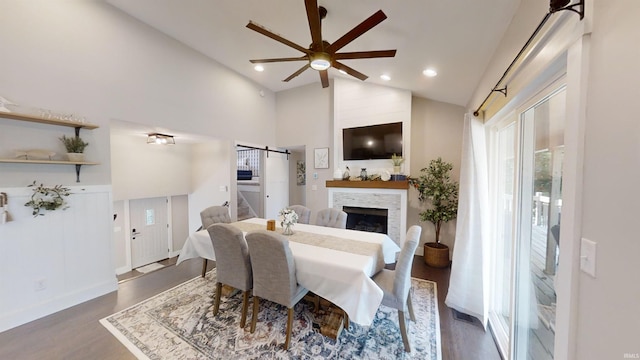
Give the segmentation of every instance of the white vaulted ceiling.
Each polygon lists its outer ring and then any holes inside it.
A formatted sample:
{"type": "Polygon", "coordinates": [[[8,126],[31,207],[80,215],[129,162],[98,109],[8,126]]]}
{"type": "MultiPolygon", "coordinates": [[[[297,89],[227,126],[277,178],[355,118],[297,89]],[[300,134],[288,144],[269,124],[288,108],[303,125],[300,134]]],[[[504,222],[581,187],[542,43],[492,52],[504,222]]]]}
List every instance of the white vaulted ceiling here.
{"type": "MultiPolygon", "coordinates": [[[[416,96],[466,106],[521,0],[319,0],[318,4],[327,8],[328,14],[322,22],[323,39],[333,42],[378,10],[383,10],[388,18],[343,48],[342,51],[360,51],[397,49],[396,57],[390,58],[343,60],[345,64],[369,76],[366,82],[409,90],[416,96]],[[430,79],[421,73],[426,68],[435,68],[439,75],[430,79]],[[382,74],[391,76],[390,82],[379,79],[382,74]]],[[[304,62],[265,63],[263,72],[256,72],[248,59],[303,56],[302,53],[247,28],[247,23],[251,20],[306,48],[312,43],[303,0],[106,0],[111,4],[126,13],[275,92],[312,83],[321,84],[317,72],[310,69],[288,82],[281,81],[303,66],[304,62]]],[[[330,78],[341,77],[357,80],[332,68],[328,70],[330,78]]]]}

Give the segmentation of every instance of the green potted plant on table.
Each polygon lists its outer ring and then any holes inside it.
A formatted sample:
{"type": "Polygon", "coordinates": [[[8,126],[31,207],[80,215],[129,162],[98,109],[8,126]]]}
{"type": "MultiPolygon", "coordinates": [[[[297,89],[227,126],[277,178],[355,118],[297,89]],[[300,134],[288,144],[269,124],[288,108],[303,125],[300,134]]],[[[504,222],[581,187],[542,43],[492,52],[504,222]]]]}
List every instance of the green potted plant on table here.
{"type": "Polygon", "coordinates": [[[429,242],[424,244],[424,258],[427,265],[434,267],[445,267],[449,265],[449,250],[448,246],[440,243],[440,233],[442,224],[456,218],[458,205],[458,183],[450,179],[450,173],[453,168],[452,164],[444,161],[440,158],[431,161],[428,167],[421,169],[421,175],[416,178],[409,177],[409,184],[418,190],[418,199],[422,202],[428,202],[429,206],[426,210],[420,213],[420,221],[431,221],[435,227],[435,242],[429,242]]]}
{"type": "Polygon", "coordinates": [[[79,136],[71,137],[67,137],[64,135],[59,138],[66,148],[68,160],[72,162],[84,162],[84,153],[83,155],[84,150],[89,144],[83,141],[79,136]]]}

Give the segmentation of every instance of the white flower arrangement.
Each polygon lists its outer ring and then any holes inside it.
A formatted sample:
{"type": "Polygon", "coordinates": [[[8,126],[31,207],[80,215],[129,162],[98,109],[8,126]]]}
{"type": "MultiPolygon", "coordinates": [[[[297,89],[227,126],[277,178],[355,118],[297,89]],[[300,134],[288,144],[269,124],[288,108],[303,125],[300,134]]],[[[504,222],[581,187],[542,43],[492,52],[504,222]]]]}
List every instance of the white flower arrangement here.
{"type": "Polygon", "coordinates": [[[283,227],[287,226],[291,226],[296,223],[297,223],[298,217],[297,213],[294,210],[285,208],[285,209],[280,210],[279,215],[281,219],[281,226],[283,227]]]}

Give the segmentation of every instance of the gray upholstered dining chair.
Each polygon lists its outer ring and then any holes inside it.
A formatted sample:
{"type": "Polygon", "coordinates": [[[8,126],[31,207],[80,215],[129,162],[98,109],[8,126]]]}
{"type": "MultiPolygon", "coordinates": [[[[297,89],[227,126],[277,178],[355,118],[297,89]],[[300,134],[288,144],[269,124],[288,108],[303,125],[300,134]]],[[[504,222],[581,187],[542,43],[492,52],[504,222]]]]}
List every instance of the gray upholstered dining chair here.
{"type": "MultiPolygon", "coordinates": [[[[200,212],[200,214],[202,225],[201,229],[205,230],[211,225],[218,223],[231,223],[231,219],[230,217],[228,208],[225,206],[212,206],[207,208],[200,212]]],[[[201,276],[205,278],[207,266],[208,260],[203,258],[203,263],[201,276]]]]}
{"type": "Polygon", "coordinates": [[[253,285],[253,278],[248,246],[242,231],[232,225],[219,223],[211,225],[207,228],[213,245],[216,256],[216,266],[217,272],[215,300],[214,304],[213,315],[216,316],[219,310],[222,286],[224,284],[243,291],[243,301],[240,325],[241,329],[245,327],[249,296],[253,285]]]}
{"type": "Polygon", "coordinates": [[[414,225],[408,230],[405,241],[396,264],[395,270],[391,270],[383,269],[373,277],[374,282],[383,290],[383,297],[382,304],[389,307],[397,309],[401,334],[406,352],[411,352],[405,321],[405,313],[408,309],[411,320],[415,322],[415,313],[414,315],[411,299],[411,270],[415,251],[418,245],[422,228],[420,226],[414,225]]]}
{"type": "Polygon", "coordinates": [[[328,208],[319,211],[316,218],[316,225],[327,227],[346,229],[347,217],[347,213],[341,210],[333,208],[328,208]]]}
{"type": "Polygon", "coordinates": [[[207,208],[200,212],[200,214],[202,225],[202,229],[207,229],[210,225],[218,223],[231,223],[231,219],[229,213],[229,209],[225,206],[212,206],[207,208]]]}
{"type": "Polygon", "coordinates": [[[263,230],[247,233],[246,238],[249,248],[254,277],[254,286],[253,290],[254,300],[253,314],[250,330],[252,334],[255,330],[260,298],[275,302],[288,308],[288,316],[284,349],[288,351],[293,320],[294,307],[309,291],[297,283],[294,259],[287,239],[280,234],[263,230]]]}
{"type": "Polygon", "coordinates": [[[298,216],[298,221],[296,222],[303,224],[308,224],[310,223],[311,211],[310,209],[302,205],[290,205],[288,208],[294,211],[298,216]]]}

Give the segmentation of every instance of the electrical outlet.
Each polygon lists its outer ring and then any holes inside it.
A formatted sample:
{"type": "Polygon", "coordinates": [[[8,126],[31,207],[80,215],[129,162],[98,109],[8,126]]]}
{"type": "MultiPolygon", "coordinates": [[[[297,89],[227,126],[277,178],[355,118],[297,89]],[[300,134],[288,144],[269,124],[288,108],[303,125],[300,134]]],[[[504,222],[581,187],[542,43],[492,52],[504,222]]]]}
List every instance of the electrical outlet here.
{"type": "Polygon", "coordinates": [[[42,278],[43,279],[37,279],[34,283],[34,290],[36,291],[40,291],[45,290],[47,286],[46,279],[42,278]]]}

